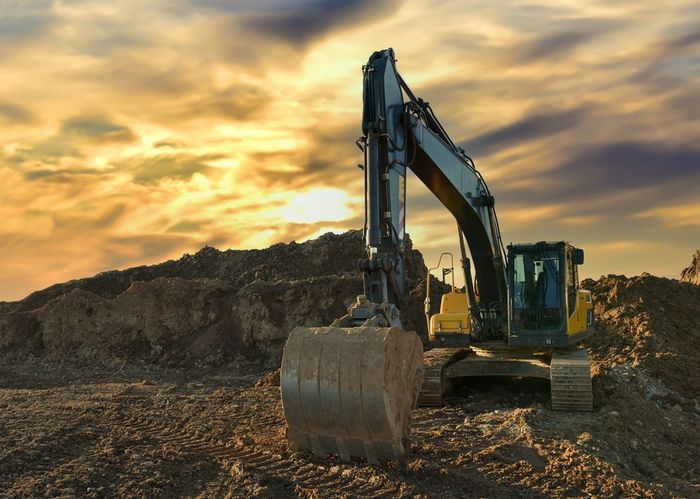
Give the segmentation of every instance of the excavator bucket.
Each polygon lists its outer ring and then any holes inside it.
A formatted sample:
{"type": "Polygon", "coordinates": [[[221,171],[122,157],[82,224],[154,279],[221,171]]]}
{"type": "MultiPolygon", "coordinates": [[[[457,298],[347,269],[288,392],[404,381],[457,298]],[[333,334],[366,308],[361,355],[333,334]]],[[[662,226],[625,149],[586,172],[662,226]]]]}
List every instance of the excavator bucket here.
{"type": "Polygon", "coordinates": [[[402,464],[407,451],[411,413],[416,404],[422,381],[422,344],[415,332],[407,332],[395,327],[359,327],[351,328],[329,327],[297,327],[292,332],[285,346],[281,370],[281,392],[284,414],[288,425],[287,438],[292,449],[310,451],[318,455],[337,453],[344,460],[350,460],[351,456],[362,457],[374,465],[390,459],[402,464]]]}

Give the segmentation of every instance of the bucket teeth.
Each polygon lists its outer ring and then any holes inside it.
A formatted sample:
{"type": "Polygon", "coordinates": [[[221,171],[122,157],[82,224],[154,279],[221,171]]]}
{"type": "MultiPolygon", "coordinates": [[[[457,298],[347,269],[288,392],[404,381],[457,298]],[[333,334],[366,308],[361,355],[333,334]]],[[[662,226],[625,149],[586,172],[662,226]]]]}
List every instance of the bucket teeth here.
{"type": "Polygon", "coordinates": [[[297,327],[291,334],[284,348],[281,373],[281,388],[283,409],[288,426],[287,439],[294,450],[307,450],[319,455],[337,453],[344,461],[354,457],[362,457],[374,464],[387,460],[402,461],[407,451],[411,411],[416,402],[422,379],[422,345],[417,335],[397,328],[360,327],[356,328],[324,327],[320,328],[297,327]]]}

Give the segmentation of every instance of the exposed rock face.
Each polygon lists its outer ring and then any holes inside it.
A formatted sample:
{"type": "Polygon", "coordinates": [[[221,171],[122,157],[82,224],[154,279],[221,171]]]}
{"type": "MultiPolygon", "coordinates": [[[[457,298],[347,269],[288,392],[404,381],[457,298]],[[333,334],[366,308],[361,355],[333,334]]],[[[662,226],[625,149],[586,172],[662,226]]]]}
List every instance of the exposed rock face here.
{"type": "Polygon", "coordinates": [[[700,285],[700,250],[697,250],[693,257],[692,262],[689,267],[685,268],[681,273],[681,281],[686,282],[697,285],[700,285]]]}
{"type": "MultiPolygon", "coordinates": [[[[345,314],[347,308],[362,291],[362,281],[356,261],[365,254],[361,231],[351,231],[341,235],[328,234],[304,243],[277,244],[262,250],[217,250],[207,246],[195,254],[156,265],[102,273],[92,277],[55,285],[32,294],[22,301],[0,304],[0,355],[22,358],[27,355],[94,361],[121,359],[132,361],[145,360],[176,364],[199,362],[216,364],[240,353],[277,364],[288,335],[296,325],[322,326],[345,314]]],[[[421,254],[412,248],[409,240],[406,255],[406,281],[409,297],[403,311],[404,326],[426,337],[422,307],[426,268],[421,254]]],[[[444,287],[436,281],[434,303],[444,287]]]]}

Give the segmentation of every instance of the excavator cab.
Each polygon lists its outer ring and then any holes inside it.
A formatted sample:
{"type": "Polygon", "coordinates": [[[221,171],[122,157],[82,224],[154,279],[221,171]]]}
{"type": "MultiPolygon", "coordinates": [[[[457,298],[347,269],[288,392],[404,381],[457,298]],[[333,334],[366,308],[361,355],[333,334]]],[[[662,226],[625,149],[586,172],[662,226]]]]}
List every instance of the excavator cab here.
{"type": "Polygon", "coordinates": [[[578,342],[592,333],[593,306],[590,292],[578,288],[578,265],[583,263],[583,251],[566,242],[539,242],[532,244],[516,244],[508,247],[509,315],[509,345],[514,346],[553,347],[566,347],[578,342]]]}

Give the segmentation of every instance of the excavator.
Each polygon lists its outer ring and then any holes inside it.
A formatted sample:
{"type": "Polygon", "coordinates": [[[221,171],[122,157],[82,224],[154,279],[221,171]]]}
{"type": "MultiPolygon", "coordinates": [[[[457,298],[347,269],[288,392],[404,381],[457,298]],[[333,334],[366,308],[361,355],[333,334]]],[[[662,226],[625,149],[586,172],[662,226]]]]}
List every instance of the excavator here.
{"type": "MultiPolygon", "coordinates": [[[[570,411],[591,411],[593,402],[588,352],[578,344],[593,332],[593,306],[590,292],[579,288],[577,270],[584,260],[584,251],[564,241],[503,245],[493,197],[470,156],[450,139],[428,103],[415,96],[398,72],[393,48],[374,52],[363,69],[362,137],[356,142],[364,154],[365,227],[366,255],[358,264],[363,277],[363,292],[344,316],[325,327],[295,327],[285,344],[281,369],[281,396],[290,447],[319,455],[336,454],[344,461],[358,456],[373,464],[394,461],[405,465],[410,442],[411,411],[418,405],[441,406],[456,379],[480,376],[540,377],[550,380],[552,409],[570,411]],[[440,312],[432,314],[430,299],[430,270],[427,277],[425,308],[431,349],[425,351],[417,333],[402,328],[401,309],[405,306],[406,176],[409,168],[455,219],[465,285],[442,294],[440,312]]],[[[443,274],[455,274],[453,263],[443,274]]]]}

